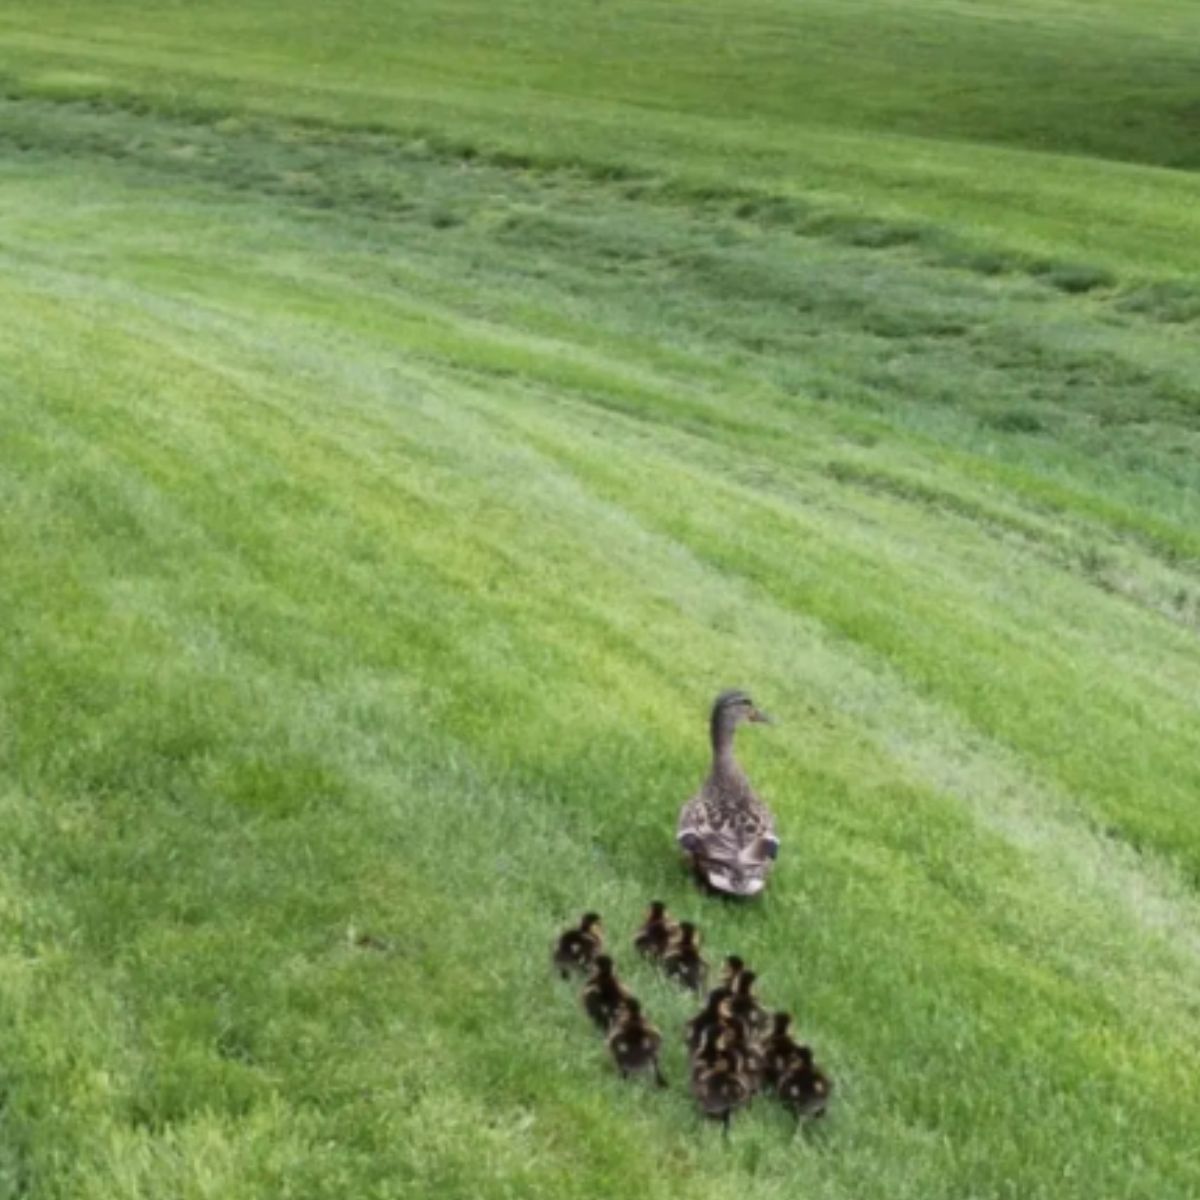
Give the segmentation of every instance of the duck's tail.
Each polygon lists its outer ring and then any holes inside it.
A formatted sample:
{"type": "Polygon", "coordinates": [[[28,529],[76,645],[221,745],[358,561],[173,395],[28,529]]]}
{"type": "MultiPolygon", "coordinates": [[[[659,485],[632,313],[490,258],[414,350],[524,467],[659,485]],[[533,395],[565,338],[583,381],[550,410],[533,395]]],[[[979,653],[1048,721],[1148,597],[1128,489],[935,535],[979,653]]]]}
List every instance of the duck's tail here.
{"type": "Polygon", "coordinates": [[[707,889],[715,893],[727,896],[749,897],[759,894],[765,887],[768,866],[749,866],[745,864],[736,864],[693,856],[692,867],[698,882],[707,889]]]}

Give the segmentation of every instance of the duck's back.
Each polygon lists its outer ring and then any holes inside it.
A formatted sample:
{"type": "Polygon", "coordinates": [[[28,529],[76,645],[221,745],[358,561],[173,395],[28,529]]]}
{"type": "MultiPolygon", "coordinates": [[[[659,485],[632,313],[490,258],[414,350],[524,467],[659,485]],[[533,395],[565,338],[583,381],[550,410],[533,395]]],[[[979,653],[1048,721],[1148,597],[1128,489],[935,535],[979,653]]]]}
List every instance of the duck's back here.
{"type": "Polygon", "coordinates": [[[744,776],[739,774],[725,777],[710,775],[701,788],[681,809],[677,829],[677,840],[709,885],[721,891],[739,895],[753,895],[762,889],[779,846],[771,813],[757,796],[744,776]]]}

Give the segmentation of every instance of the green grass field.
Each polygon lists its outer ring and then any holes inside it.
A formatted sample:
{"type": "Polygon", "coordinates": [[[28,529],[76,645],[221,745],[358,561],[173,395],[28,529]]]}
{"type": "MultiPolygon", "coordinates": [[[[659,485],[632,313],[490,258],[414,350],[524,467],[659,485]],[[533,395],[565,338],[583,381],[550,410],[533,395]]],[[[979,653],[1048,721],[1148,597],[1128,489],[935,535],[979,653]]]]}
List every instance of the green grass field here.
{"type": "Polygon", "coordinates": [[[1194,90],[1200,11],[1185,0],[562,0],[360,0],[342,5],[7,0],[0,31],[0,1200],[250,1197],[828,1198],[832,1200],[1190,1200],[1200,1189],[1200,110],[1194,90]],[[830,1118],[800,1134],[767,1102],[740,1117],[727,1143],[690,1106],[678,1030],[690,1004],[631,960],[627,937],[652,895],[702,923],[712,957],[738,950],[760,969],[767,1000],[790,1008],[839,1087],[830,1118]],[[762,903],[730,908],[695,894],[672,849],[675,812],[705,772],[707,703],[726,685],[747,686],[780,723],[742,733],[741,757],[780,818],[781,860],[762,903]],[[604,913],[619,961],[670,1040],[667,1092],[621,1083],[546,956],[552,933],[589,906],[604,913]]]}

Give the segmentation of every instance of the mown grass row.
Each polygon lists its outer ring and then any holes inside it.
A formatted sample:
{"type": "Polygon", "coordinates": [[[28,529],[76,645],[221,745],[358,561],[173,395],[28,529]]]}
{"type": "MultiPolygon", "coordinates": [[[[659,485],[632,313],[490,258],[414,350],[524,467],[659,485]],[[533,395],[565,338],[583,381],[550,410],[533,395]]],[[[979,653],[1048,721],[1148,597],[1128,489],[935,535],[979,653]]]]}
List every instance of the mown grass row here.
{"type": "Polygon", "coordinates": [[[611,177],[666,181],[692,195],[740,193],[740,201],[847,228],[870,240],[926,242],[940,255],[983,269],[1035,264],[1072,288],[1130,279],[1149,286],[1143,304],[1194,313],[1196,181],[1183,168],[1194,166],[1190,56],[1198,19],[1185,0],[1156,0],[1152,14],[1127,0],[997,9],[978,3],[847,4],[831,0],[798,8],[784,0],[758,0],[731,13],[723,3],[571,3],[554,12],[526,0],[490,5],[474,0],[447,6],[424,2],[394,10],[368,3],[353,12],[279,14],[273,5],[217,3],[195,11],[91,4],[10,5],[0,20],[7,86],[20,94],[126,103],[145,111],[237,121],[255,114],[393,135],[420,135],[464,153],[531,165],[573,166],[611,177]]]}

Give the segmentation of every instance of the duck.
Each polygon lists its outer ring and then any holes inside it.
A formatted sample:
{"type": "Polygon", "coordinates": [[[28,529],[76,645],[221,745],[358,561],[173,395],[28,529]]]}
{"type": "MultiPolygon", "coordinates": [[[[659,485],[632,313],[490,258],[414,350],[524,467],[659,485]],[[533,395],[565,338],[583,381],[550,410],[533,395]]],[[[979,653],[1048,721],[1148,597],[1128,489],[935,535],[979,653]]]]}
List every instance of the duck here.
{"type": "Polygon", "coordinates": [[[737,976],[731,990],[731,994],[722,1005],[722,1014],[727,1018],[735,1018],[744,1021],[751,1034],[756,1036],[764,1032],[770,1023],[770,1018],[765,1009],[754,994],[753,989],[758,974],[749,970],[743,970],[737,976]]]}
{"type": "Polygon", "coordinates": [[[709,992],[705,1005],[697,1014],[685,1023],[684,1040],[690,1052],[695,1053],[699,1048],[707,1032],[711,1029],[719,1029],[721,1022],[720,1012],[722,1003],[733,994],[728,986],[720,986],[709,992]]]}
{"type": "Polygon", "coordinates": [[[639,1000],[630,996],[625,1001],[611,1027],[606,1044],[623,1079],[634,1073],[652,1067],[656,1085],[661,1088],[669,1086],[660,1069],[658,1056],[662,1041],[661,1032],[643,1016],[639,1000]]]}
{"type": "Polygon", "coordinates": [[[714,1023],[706,1026],[699,1035],[694,1045],[689,1044],[689,1060],[693,1078],[703,1070],[716,1066],[728,1054],[730,1047],[730,1038],[724,1024],[714,1023]]]}
{"type": "Polygon", "coordinates": [[[747,1083],[750,1097],[760,1090],[764,1068],[764,1059],[751,1028],[742,1018],[725,1016],[722,1020],[721,1026],[724,1036],[723,1044],[727,1053],[732,1056],[741,1074],[747,1083]]]}
{"type": "Polygon", "coordinates": [[[742,722],[773,723],[744,690],[732,689],[720,692],[712,706],[710,722],[712,757],[710,772],[701,787],[681,808],[677,825],[676,840],[699,883],[713,893],[727,896],[750,897],[762,892],[780,846],[772,813],[758,797],[734,755],[734,736],[742,722]]]}
{"type": "Polygon", "coordinates": [[[668,977],[674,979],[683,986],[697,993],[701,991],[707,977],[708,965],[700,952],[700,931],[693,922],[685,921],[680,923],[678,936],[664,955],[663,966],[668,977]]]}
{"type": "Polygon", "coordinates": [[[603,948],[603,934],[600,914],[593,912],[586,912],[577,927],[571,927],[562,932],[555,944],[551,960],[563,979],[568,979],[572,971],[587,972],[603,948]]]}
{"type": "Polygon", "coordinates": [[[799,1046],[794,1064],[780,1077],[777,1086],[777,1095],[784,1107],[794,1115],[798,1123],[805,1117],[816,1119],[824,1117],[833,1087],[832,1080],[814,1063],[811,1049],[806,1046],[799,1046]]]}
{"type": "Polygon", "coordinates": [[[741,957],[735,954],[726,956],[722,968],[720,980],[720,985],[731,989],[738,976],[745,967],[745,962],[741,957]]]}
{"type": "Polygon", "coordinates": [[[677,922],[667,914],[666,907],[662,901],[651,901],[646,918],[634,937],[635,948],[646,959],[661,960],[672,941],[678,935],[679,927],[677,922]]]}
{"type": "Polygon", "coordinates": [[[729,1132],[732,1114],[748,1102],[751,1095],[751,1086],[740,1067],[737,1056],[729,1051],[727,1046],[728,1032],[713,1028],[706,1037],[701,1053],[693,1061],[691,1088],[701,1112],[707,1118],[721,1121],[725,1134],[729,1132]]]}
{"type": "Polygon", "coordinates": [[[763,1069],[763,1085],[765,1090],[773,1090],[788,1070],[804,1058],[803,1050],[811,1061],[811,1050],[795,1041],[790,1031],[792,1016],[786,1012],[781,1011],[773,1013],[771,1031],[762,1041],[763,1069]]]}
{"type": "Polygon", "coordinates": [[[631,998],[631,993],[617,977],[613,960],[608,954],[599,954],[594,961],[592,971],[581,992],[580,999],[585,1012],[599,1029],[606,1031],[613,1025],[622,1007],[631,998]]]}

